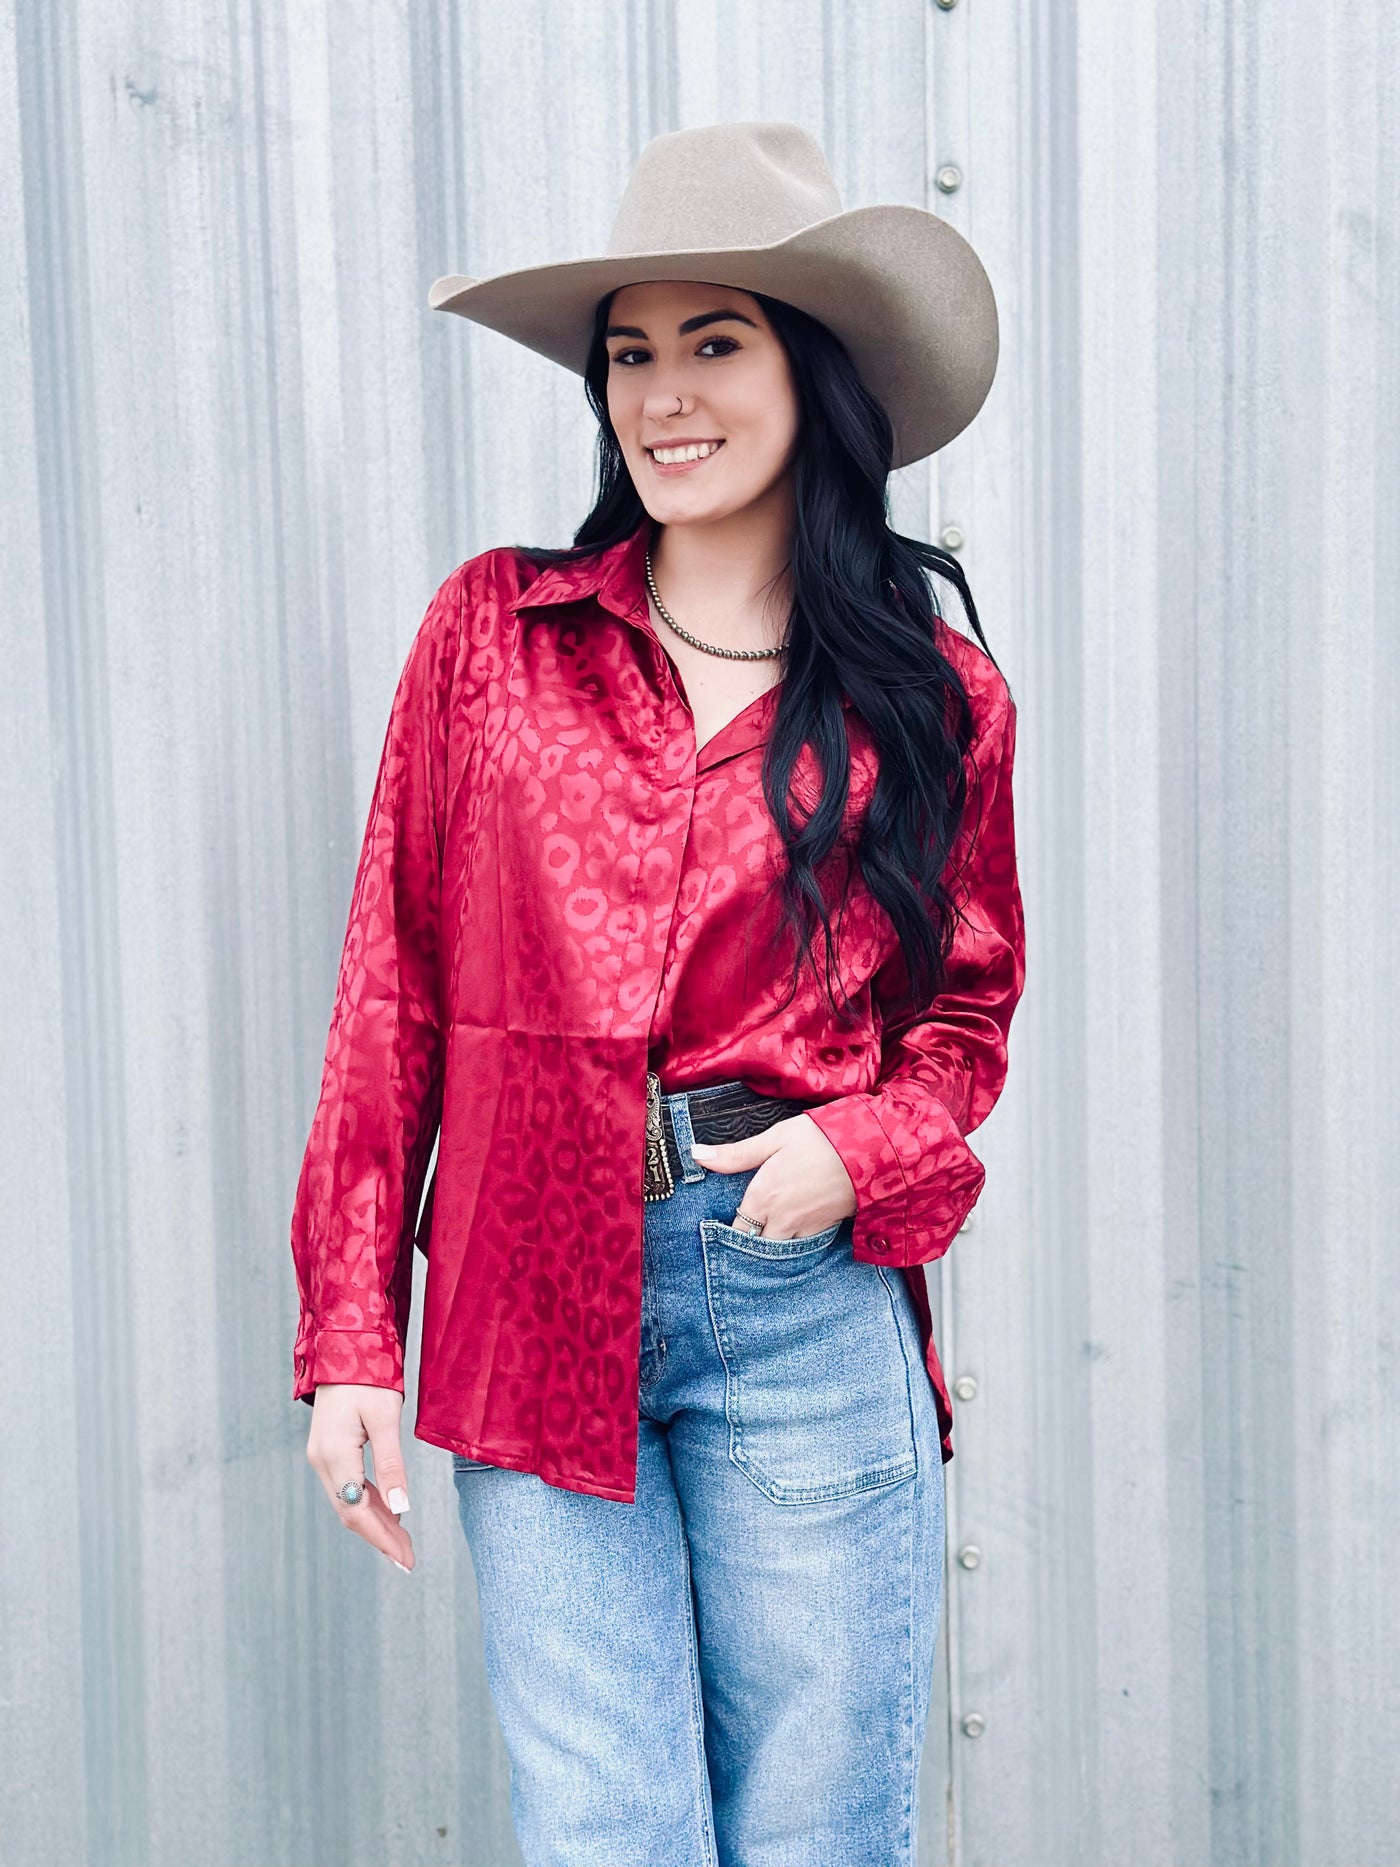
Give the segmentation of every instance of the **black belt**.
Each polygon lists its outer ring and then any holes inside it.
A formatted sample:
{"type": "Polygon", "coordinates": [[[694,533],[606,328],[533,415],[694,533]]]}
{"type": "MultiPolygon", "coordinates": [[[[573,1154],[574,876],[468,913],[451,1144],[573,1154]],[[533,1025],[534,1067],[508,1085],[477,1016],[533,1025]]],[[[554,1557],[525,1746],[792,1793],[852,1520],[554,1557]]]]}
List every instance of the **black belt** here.
{"type": "MultiPolygon", "coordinates": [[[[719,1144],[737,1140],[761,1132],[777,1121],[820,1104],[822,1099],[784,1098],[760,1094],[738,1081],[703,1092],[693,1091],[688,1101],[693,1137],[698,1142],[719,1144]]],[[[646,1134],[643,1200],[654,1201],[668,1197],[682,1176],[682,1164],[669,1106],[663,1098],[658,1075],[648,1071],[646,1079],[646,1134]]]]}

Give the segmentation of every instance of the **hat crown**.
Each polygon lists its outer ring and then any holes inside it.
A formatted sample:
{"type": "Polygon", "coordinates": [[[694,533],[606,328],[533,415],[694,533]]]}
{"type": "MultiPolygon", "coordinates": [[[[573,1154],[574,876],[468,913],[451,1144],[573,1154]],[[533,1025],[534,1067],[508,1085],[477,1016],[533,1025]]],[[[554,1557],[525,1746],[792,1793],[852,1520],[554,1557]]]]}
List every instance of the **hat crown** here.
{"type": "Polygon", "coordinates": [[[823,152],[812,134],[794,123],[759,121],[716,124],[661,134],[647,144],[639,156],[616,214],[606,250],[607,257],[771,245],[842,211],[840,197],[823,152]]]}

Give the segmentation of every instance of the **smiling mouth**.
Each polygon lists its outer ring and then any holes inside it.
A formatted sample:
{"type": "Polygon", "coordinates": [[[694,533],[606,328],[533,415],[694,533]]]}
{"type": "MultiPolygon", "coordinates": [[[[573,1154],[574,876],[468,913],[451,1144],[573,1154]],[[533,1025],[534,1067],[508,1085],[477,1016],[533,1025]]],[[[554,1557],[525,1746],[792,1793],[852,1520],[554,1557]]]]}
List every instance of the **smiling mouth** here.
{"type": "MultiPolygon", "coordinates": [[[[714,457],[722,448],[725,443],[722,439],[714,442],[688,444],[674,450],[682,453],[682,458],[669,461],[658,459],[658,448],[648,447],[644,448],[654,466],[660,471],[670,471],[697,466],[714,457]],[[688,445],[708,447],[707,453],[689,454],[688,445]]],[[[664,453],[674,451],[669,445],[659,449],[664,453]]]]}

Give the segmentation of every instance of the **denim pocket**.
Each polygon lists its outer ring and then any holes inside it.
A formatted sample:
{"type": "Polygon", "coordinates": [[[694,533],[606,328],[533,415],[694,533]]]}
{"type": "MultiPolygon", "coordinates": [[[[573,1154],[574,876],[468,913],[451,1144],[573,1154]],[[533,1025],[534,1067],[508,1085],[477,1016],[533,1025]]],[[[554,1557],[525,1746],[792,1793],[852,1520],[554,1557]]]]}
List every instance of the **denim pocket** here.
{"type": "Polygon", "coordinates": [[[482,1469],[494,1469],[488,1461],[476,1460],[454,1451],[452,1455],[454,1475],[460,1472],[472,1471],[482,1469]]]}
{"type": "Polygon", "coordinates": [[[918,1470],[910,1367],[893,1287],[884,1268],[853,1257],[850,1218],[804,1238],[768,1239],[714,1219],[700,1220],[711,1322],[725,1372],[730,1458],[773,1502],[796,1503],[833,1499],[908,1479],[918,1470]]]}

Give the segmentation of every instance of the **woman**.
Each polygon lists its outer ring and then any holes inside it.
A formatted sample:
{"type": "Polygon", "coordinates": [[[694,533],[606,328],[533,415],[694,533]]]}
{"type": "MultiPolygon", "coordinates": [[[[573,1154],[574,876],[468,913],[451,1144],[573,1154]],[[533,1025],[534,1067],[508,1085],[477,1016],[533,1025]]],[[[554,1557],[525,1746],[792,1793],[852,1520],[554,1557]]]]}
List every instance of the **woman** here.
{"type": "Polygon", "coordinates": [[[895,206],[844,213],[817,144],[795,125],[725,124],[657,138],[639,159],[604,258],[434,286],[432,303],[497,327],[583,374],[600,427],[600,496],[569,551],[489,550],[458,569],[430,604],[399,683],[359,866],[322,1085],[292,1221],[301,1310],[294,1393],[315,1405],[307,1453],[345,1523],[406,1569],[412,1561],[399,1430],[414,1239],[428,1255],[415,1437],[449,1449],[480,1597],[488,1679],[510,1757],[515,1828],[528,1864],[913,1862],[918,1771],[940,1611],[949,1410],[920,1268],[948,1247],[985,1177],[965,1138],[999,1095],[1024,958],[1010,791],[1016,709],[993,659],[937,616],[926,571],[951,576],[985,645],[955,560],[888,529],[886,475],[940,446],[976,414],[994,370],[997,322],[985,276],[967,245],[933,215],[895,206]],[[438,1172],[418,1212],[434,1138],[438,1172]]]}

